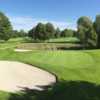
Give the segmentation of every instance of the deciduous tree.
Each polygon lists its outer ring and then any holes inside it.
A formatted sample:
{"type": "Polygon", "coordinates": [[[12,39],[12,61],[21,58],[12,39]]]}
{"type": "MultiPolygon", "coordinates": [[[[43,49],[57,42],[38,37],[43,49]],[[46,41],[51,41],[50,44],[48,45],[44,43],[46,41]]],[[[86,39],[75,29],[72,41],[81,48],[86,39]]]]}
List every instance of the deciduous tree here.
{"type": "Polygon", "coordinates": [[[10,37],[12,32],[12,27],[10,22],[7,16],[4,15],[4,13],[0,12],[0,39],[3,40],[7,41],[10,37]]]}

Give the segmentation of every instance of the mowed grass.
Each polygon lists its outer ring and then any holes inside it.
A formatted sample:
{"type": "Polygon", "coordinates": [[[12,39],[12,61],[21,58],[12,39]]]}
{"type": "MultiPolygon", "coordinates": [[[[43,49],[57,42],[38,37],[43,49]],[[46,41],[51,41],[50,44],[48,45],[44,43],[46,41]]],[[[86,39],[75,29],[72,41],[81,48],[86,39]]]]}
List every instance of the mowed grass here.
{"type": "Polygon", "coordinates": [[[27,37],[22,37],[24,38],[13,38],[5,42],[6,41],[0,41],[0,50],[11,49],[17,48],[17,46],[21,45],[23,43],[28,43],[32,40],[31,39],[27,37]]]}
{"type": "MultiPolygon", "coordinates": [[[[23,43],[22,39],[20,42],[16,40],[11,40],[6,43],[1,43],[0,46],[0,60],[18,61],[29,64],[31,64],[35,66],[48,71],[54,74],[58,77],[59,80],[71,81],[72,80],[76,82],[75,84],[77,84],[77,81],[83,81],[93,83],[99,85],[100,85],[100,77],[99,79],[100,73],[100,50],[78,50],[74,51],[76,50],[69,51],[71,50],[64,51],[58,50],[60,51],[54,50],[55,51],[49,50],[34,50],[30,52],[15,52],[14,50],[17,46],[22,44],[23,43]],[[13,42],[14,41],[16,42],[13,42]]],[[[61,92],[61,95],[63,96],[67,95],[68,100],[83,100],[81,99],[80,98],[80,92],[77,93],[77,92],[73,94],[73,99],[70,99],[70,94],[68,94],[71,90],[73,91],[78,90],[76,91],[80,91],[80,87],[83,88],[85,87],[83,86],[84,87],[80,86],[81,87],[76,86],[76,89],[73,84],[72,82],[72,85],[68,84],[68,88],[68,92],[65,92],[67,89],[63,91],[65,93],[61,92]],[[76,94],[78,96],[75,98],[76,94]]],[[[14,95],[13,99],[11,99],[11,93],[1,92],[0,93],[0,100],[35,100],[41,100],[34,97],[34,94],[32,94],[34,98],[33,99],[27,99],[27,96],[30,98],[29,94],[23,99],[22,98],[20,99],[19,96],[18,97],[19,99],[15,99],[16,95],[14,95]]],[[[90,95],[92,95],[90,89],[90,94],[83,93],[87,91],[88,87],[85,90],[81,91],[84,95],[84,97],[87,96],[85,97],[89,98],[89,96],[92,98],[90,95]]],[[[61,100],[58,95],[58,98],[56,99],[51,99],[54,100],[61,100]]],[[[99,100],[98,98],[96,99],[92,99],[94,100],[99,100]]],[[[91,99],[83,99],[86,100],[91,100],[91,99]]],[[[65,100],[67,100],[63,98],[62,96],[62,99],[65,100]]],[[[47,100],[48,99],[44,99],[42,100],[47,100]]],[[[33,46],[31,45],[30,45],[28,46],[33,46]]],[[[88,85],[89,84],[85,85],[88,86],[88,85]]],[[[63,88],[65,89],[65,87],[63,88]]],[[[60,90],[62,91],[62,89],[60,90]]],[[[93,89],[92,91],[94,91],[93,89]]],[[[98,91],[97,92],[98,94],[98,91]]]]}
{"type": "MultiPolygon", "coordinates": [[[[7,60],[14,61],[18,61],[26,63],[31,64],[40,68],[48,71],[57,75],[58,79],[61,80],[70,81],[72,80],[76,82],[77,85],[77,81],[83,81],[93,83],[99,85],[100,85],[100,77],[99,79],[100,73],[100,50],[82,51],[40,51],[38,50],[30,52],[22,53],[15,52],[11,49],[8,49],[4,50],[0,50],[0,60],[7,60]]],[[[11,95],[10,93],[2,92],[0,92],[0,100],[14,100],[14,97],[15,99],[16,100],[23,100],[21,99],[17,99],[21,96],[16,97],[18,98],[16,99],[14,96],[13,99],[9,99],[11,95]]],[[[70,91],[70,89],[71,88],[73,92],[74,90],[75,92],[73,85],[71,86],[73,87],[68,87],[69,89],[68,91],[70,91]]],[[[80,88],[78,87],[76,87],[76,88],[78,92],[80,88]]],[[[29,99],[30,100],[39,100],[35,98],[33,99],[29,99]]],[[[79,95],[78,93],[75,94],[79,97],[79,95]]],[[[67,95],[70,98],[67,92],[66,91],[67,95]]],[[[69,86],[71,85],[68,82],[69,86]]],[[[30,98],[30,97],[29,93],[28,96],[30,98]]],[[[64,97],[66,94],[63,94],[64,97]]],[[[26,99],[25,99],[27,96],[23,99],[28,100],[26,99]]],[[[34,96],[34,92],[32,95],[34,96]]],[[[60,100],[59,98],[58,96],[58,100],[60,100]]],[[[77,100],[81,100],[79,98],[77,100]]],[[[86,94],[83,95],[86,96],[86,94]]],[[[84,83],[79,83],[82,84],[84,83]]],[[[85,91],[84,89],[83,92],[85,91]]],[[[94,91],[93,89],[92,92],[94,91]]],[[[43,99],[46,100],[48,99],[43,99]]],[[[65,91],[67,90],[63,90],[65,91]]],[[[75,96],[74,94],[73,96],[75,96]]],[[[71,100],[73,100],[72,98],[71,100]]],[[[86,100],[88,100],[87,98],[86,100]]],[[[91,87],[91,84],[90,85],[91,87]]],[[[61,90],[62,92],[62,89],[61,90]]]]}
{"type": "Polygon", "coordinates": [[[68,80],[83,80],[98,83],[99,85],[100,81],[100,78],[98,77],[100,74],[100,52],[99,50],[89,51],[38,51],[34,51],[25,53],[21,53],[15,52],[12,50],[0,50],[0,59],[3,60],[11,60],[20,61],[22,62],[31,64],[46,70],[51,72],[58,76],[59,79],[68,80]]]}
{"type": "Polygon", "coordinates": [[[63,38],[51,39],[44,42],[47,42],[54,43],[52,42],[57,43],[77,43],[81,41],[77,38],[75,37],[68,37],[70,38],[66,37],[61,37],[63,38]]]}

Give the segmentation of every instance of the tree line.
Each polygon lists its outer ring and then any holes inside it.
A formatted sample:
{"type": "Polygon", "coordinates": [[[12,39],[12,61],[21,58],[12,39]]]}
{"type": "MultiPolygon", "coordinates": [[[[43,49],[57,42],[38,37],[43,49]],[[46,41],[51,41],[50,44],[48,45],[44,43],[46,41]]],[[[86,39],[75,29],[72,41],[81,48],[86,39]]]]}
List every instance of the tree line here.
{"type": "Polygon", "coordinates": [[[76,37],[80,39],[80,41],[84,48],[93,47],[91,48],[98,47],[100,48],[100,15],[97,15],[96,18],[95,22],[92,22],[92,21],[89,17],[85,16],[80,17],[77,21],[77,31],[71,29],[67,29],[67,28],[63,30],[58,29],[60,28],[55,29],[53,25],[50,23],[45,24],[39,23],[29,31],[28,35],[33,39],[38,40],[44,40],[52,38],[67,37],[76,37]]]}
{"type": "Polygon", "coordinates": [[[54,24],[48,23],[44,24],[42,23],[38,23],[37,25],[30,30],[28,35],[30,35],[28,36],[36,40],[46,40],[52,38],[68,37],[74,37],[75,35],[75,31],[71,29],[66,29],[62,30],[62,31],[58,28],[55,29],[53,25],[54,24]]]}
{"type": "Polygon", "coordinates": [[[35,40],[47,40],[51,38],[69,37],[76,37],[80,39],[80,43],[82,44],[84,48],[91,47],[95,47],[100,48],[100,15],[97,15],[94,22],[89,18],[90,17],[84,16],[80,17],[77,21],[77,31],[75,30],[69,29],[67,28],[63,30],[60,30],[60,28],[55,28],[52,23],[48,23],[44,24],[43,23],[39,23],[28,32],[23,31],[25,30],[16,31],[18,30],[13,30],[13,28],[11,24],[11,23],[8,18],[4,13],[0,12],[0,40],[4,40],[6,41],[10,39],[10,38],[23,37],[28,36],[35,40]]]}

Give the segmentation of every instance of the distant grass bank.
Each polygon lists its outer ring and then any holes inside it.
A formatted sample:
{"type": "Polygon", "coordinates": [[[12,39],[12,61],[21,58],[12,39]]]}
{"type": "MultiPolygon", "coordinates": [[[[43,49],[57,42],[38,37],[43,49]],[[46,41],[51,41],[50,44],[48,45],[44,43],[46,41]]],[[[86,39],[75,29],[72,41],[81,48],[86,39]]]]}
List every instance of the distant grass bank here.
{"type": "Polygon", "coordinates": [[[50,39],[44,42],[55,43],[79,43],[80,41],[78,38],[74,37],[61,37],[63,38],[50,39]]]}

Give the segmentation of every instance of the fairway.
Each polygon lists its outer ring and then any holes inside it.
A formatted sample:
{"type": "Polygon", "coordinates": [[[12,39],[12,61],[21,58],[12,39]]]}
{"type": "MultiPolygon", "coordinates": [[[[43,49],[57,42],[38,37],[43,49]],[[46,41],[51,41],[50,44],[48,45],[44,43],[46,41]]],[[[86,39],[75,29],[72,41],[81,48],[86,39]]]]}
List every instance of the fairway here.
{"type": "Polygon", "coordinates": [[[24,52],[16,52],[13,50],[0,50],[1,54],[0,55],[0,59],[3,60],[22,61],[20,62],[28,63],[34,65],[38,67],[46,70],[57,75],[59,79],[70,80],[83,80],[98,83],[100,83],[100,80],[98,76],[100,75],[100,51],[98,50],[84,51],[39,51],[39,50],[24,52]]]}
{"type": "Polygon", "coordinates": [[[0,100],[100,100],[100,7],[99,0],[76,0],[78,1],[70,0],[12,0],[1,0],[0,13],[0,100]]]}

